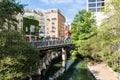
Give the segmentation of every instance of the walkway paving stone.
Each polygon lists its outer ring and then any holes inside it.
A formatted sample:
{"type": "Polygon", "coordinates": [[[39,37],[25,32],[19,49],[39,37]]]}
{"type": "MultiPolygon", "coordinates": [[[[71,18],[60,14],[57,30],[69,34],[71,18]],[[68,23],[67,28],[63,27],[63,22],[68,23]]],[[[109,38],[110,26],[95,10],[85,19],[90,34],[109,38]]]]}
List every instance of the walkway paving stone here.
{"type": "Polygon", "coordinates": [[[89,69],[93,74],[96,78],[98,80],[120,80],[120,79],[119,79],[115,76],[113,72],[110,71],[105,63],[99,63],[101,64],[97,64],[90,66],[88,66],[89,69]]]}

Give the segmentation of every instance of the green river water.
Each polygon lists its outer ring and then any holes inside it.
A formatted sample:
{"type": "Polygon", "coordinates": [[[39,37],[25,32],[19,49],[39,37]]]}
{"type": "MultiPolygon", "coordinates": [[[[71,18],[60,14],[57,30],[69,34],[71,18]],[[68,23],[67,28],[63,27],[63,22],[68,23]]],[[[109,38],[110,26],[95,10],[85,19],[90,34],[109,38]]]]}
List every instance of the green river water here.
{"type": "Polygon", "coordinates": [[[45,80],[96,80],[94,78],[87,68],[86,61],[77,60],[73,62],[73,61],[70,60],[66,62],[66,66],[64,67],[62,67],[62,62],[57,62],[57,61],[51,65],[46,73],[46,75],[45,80]]]}

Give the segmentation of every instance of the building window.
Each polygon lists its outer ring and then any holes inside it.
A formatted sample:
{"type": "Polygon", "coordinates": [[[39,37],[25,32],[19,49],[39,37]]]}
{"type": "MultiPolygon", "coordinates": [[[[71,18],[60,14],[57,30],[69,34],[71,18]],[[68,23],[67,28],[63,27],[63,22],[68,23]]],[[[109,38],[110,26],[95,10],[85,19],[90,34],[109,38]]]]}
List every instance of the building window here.
{"type": "Polygon", "coordinates": [[[50,32],[55,33],[55,31],[53,30],[50,32]]]}
{"type": "Polygon", "coordinates": [[[89,4],[89,7],[96,7],[96,3],[92,3],[94,4],[89,4]]]}
{"type": "Polygon", "coordinates": [[[55,29],[55,26],[52,26],[52,29],[55,29]]]}
{"type": "Polygon", "coordinates": [[[96,12],[96,8],[89,8],[89,11],[94,12],[96,12]]]}
{"type": "Polygon", "coordinates": [[[97,2],[104,2],[106,0],[97,0],[97,2]]]}
{"type": "Polygon", "coordinates": [[[26,27],[26,32],[28,32],[28,27],[26,27]]]}
{"type": "Polygon", "coordinates": [[[101,6],[104,6],[104,2],[103,3],[102,1],[101,6]]]}
{"type": "Polygon", "coordinates": [[[52,26],[53,25],[56,23],[52,22],[52,26]]]}
{"type": "Polygon", "coordinates": [[[56,18],[52,18],[52,20],[56,20],[56,18]]]}
{"type": "Polygon", "coordinates": [[[96,2],[96,0],[88,0],[88,2],[96,2]]]}
{"type": "Polygon", "coordinates": [[[50,21],[50,19],[45,19],[48,21],[50,21]]]}
{"type": "Polygon", "coordinates": [[[100,3],[97,3],[97,7],[99,7],[104,6],[104,2],[100,3]]]}
{"type": "Polygon", "coordinates": [[[97,7],[100,7],[101,5],[101,3],[97,3],[97,7]]]}
{"type": "Polygon", "coordinates": [[[97,0],[99,2],[102,0],[97,0]]]}

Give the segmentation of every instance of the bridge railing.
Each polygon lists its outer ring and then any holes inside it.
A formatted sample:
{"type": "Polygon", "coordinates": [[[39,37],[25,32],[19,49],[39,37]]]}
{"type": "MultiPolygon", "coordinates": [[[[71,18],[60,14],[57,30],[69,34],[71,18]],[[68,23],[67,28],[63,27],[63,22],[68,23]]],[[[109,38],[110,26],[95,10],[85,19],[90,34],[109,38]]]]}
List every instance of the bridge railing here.
{"type": "Polygon", "coordinates": [[[70,40],[48,40],[44,41],[42,40],[43,41],[31,42],[29,43],[33,45],[32,46],[39,48],[45,47],[54,46],[61,45],[70,44],[70,40]]]}

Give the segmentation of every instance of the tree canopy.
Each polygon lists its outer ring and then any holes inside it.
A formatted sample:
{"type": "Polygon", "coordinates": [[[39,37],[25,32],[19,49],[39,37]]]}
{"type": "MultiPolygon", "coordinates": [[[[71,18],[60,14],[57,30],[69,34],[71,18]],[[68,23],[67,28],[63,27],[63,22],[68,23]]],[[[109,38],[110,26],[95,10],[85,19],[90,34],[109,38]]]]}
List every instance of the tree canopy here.
{"type": "Polygon", "coordinates": [[[88,42],[87,41],[87,40],[92,37],[92,36],[96,34],[95,22],[94,15],[93,17],[91,13],[86,11],[87,10],[82,10],[80,11],[79,11],[77,15],[75,17],[73,22],[71,26],[71,30],[72,34],[71,36],[72,40],[73,43],[78,47],[79,53],[84,53],[82,54],[86,53],[86,51],[85,48],[86,50],[85,46],[86,48],[88,44],[83,44],[88,42]]]}
{"type": "Polygon", "coordinates": [[[17,20],[16,18],[16,15],[21,14],[23,14],[23,6],[24,5],[20,4],[14,0],[2,0],[0,3],[0,29],[3,29],[7,27],[9,30],[13,24],[14,25],[19,22],[17,20]],[[6,25],[7,23],[7,26],[6,25]]]}

